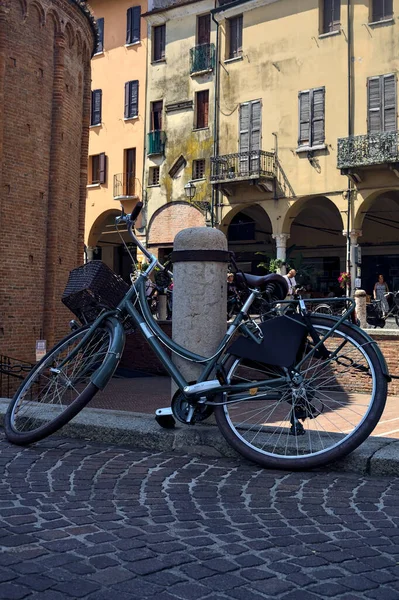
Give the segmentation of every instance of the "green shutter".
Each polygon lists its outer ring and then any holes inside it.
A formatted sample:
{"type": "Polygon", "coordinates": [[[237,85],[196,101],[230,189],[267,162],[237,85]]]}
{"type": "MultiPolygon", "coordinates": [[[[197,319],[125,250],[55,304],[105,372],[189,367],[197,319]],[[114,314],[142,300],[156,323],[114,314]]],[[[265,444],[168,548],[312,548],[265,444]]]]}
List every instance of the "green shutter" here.
{"type": "Polygon", "coordinates": [[[140,32],[141,12],[141,8],[140,6],[136,6],[131,9],[132,13],[131,22],[131,43],[132,43],[140,41],[140,32]]]}

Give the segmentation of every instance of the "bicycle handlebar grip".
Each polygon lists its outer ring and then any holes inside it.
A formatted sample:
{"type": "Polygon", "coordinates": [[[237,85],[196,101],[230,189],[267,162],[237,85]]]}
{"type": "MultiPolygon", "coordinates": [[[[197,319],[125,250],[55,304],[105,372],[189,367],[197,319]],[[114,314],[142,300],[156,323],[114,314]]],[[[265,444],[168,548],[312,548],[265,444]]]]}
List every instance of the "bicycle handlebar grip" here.
{"type": "Polygon", "coordinates": [[[143,207],[143,203],[142,202],[138,202],[134,208],[130,216],[130,220],[133,222],[135,222],[141,211],[143,207]]]}

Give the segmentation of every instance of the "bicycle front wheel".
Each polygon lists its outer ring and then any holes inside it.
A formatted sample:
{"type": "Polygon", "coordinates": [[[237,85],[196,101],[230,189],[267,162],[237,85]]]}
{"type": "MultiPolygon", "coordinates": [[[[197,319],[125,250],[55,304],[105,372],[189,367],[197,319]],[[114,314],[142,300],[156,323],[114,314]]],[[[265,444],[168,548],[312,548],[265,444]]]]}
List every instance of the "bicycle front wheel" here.
{"type": "Polygon", "coordinates": [[[38,441],[54,433],[67,423],[82,410],[99,390],[89,379],[107,360],[108,352],[113,340],[114,332],[111,324],[104,321],[85,342],[76,355],[71,357],[73,351],[81,341],[90,328],[87,326],[71,333],[60,342],[37,364],[24,381],[11,401],[5,416],[5,435],[10,442],[20,445],[24,445],[38,441]]]}
{"type": "MultiPolygon", "coordinates": [[[[379,359],[371,344],[367,343],[361,334],[348,324],[341,324],[324,343],[330,355],[327,359],[313,355],[309,357],[296,369],[298,376],[295,384],[291,381],[283,382],[284,370],[263,364],[230,357],[226,365],[230,384],[249,381],[254,383],[247,397],[239,402],[228,402],[234,391],[224,395],[225,405],[215,407],[215,415],[219,428],[228,442],[246,458],[268,468],[295,470],[314,468],[341,458],[354,450],[370,435],[380,418],[384,408],[387,394],[387,381],[383,373],[379,359]],[[265,387],[267,393],[259,392],[257,386],[269,381],[271,385],[265,387]],[[277,377],[281,381],[276,388],[277,377]]],[[[325,335],[336,322],[328,317],[312,316],[312,322],[320,335],[325,335]]],[[[302,358],[312,349],[313,343],[309,336],[306,342],[302,358]]]]}

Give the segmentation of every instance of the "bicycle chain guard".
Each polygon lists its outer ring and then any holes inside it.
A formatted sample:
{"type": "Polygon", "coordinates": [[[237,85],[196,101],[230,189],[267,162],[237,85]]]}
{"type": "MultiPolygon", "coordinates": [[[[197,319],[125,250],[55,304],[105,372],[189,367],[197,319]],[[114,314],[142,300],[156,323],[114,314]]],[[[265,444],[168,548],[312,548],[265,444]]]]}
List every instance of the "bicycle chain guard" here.
{"type": "Polygon", "coordinates": [[[172,399],[171,406],[174,417],[179,421],[185,424],[194,424],[206,420],[213,412],[213,407],[206,404],[196,404],[195,406],[189,403],[184,393],[177,389],[172,399]],[[188,422],[190,410],[194,410],[188,422]]]}

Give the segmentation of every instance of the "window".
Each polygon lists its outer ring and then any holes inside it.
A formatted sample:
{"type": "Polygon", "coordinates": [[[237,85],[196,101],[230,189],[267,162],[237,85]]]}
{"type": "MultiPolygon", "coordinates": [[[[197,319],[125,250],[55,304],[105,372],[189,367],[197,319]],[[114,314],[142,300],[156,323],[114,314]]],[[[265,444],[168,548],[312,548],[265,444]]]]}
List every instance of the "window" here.
{"type": "Polygon", "coordinates": [[[93,155],[89,157],[89,174],[90,172],[89,183],[92,184],[102,184],[106,183],[106,157],[105,152],[97,155],[93,155]]]}
{"type": "Polygon", "coordinates": [[[323,34],[341,30],[340,29],[340,22],[341,0],[321,0],[321,24],[320,33],[323,34]]]}
{"type": "Polygon", "coordinates": [[[389,19],[393,17],[393,0],[372,0],[371,22],[376,22],[389,19]]]}
{"type": "Polygon", "coordinates": [[[150,120],[151,118],[150,127],[150,131],[157,131],[162,130],[162,118],[163,102],[161,101],[151,102],[151,111],[150,120]]]}
{"type": "Polygon", "coordinates": [[[159,61],[165,59],[165,52],[166,30],[166,25],[160,25],[153,28],[153,61],[159,61]]]}
{"type": "Polygon", "coordinates": [[[323,145],[325,140],[325,87],[304,91],[299,93],[299,129],[298,146],[314,147],[323,145]]]}
{"type": "Polygon", "coordinates": [[[194,180],[201,179],[205,178],[205,159],[198,159],[193,161],[193,166],[192,179],[194,180]]]}
{"type": "Polygon", "coordinates": [[[104,49],[104,18],[99,18],[98,20],[97,18],[98,34],[98,42],[96,50],[96,53],[102,53],[104,49]]]}
{"type": "Polygon", "coordinates": [[[91,126],[99,125],[101,124],[102,110],[102,90],[93,90],[91,94],[91,123],[90,121],[91,126]]]}
{"type": "Polygon", "coordinates": [[[125,119],[133,118],[138,116],[138,92],[139,84],[138,80],[130,81],[125,84],[125,92],[124,115],[125,119]]]}
{"type": "Polygon", "coordinates": [[[211,17],[209,13],[205,15],[199,16],[197,18],[197,41],[196,45],[210,44],[210,41],[211,17]]]}
{"type": "Polygon", "coordinates": [[[200,92],[196,93],[196,106],[195,125],[195,129],[199,129],[208,127],[209,101],[209,90],[205,90],[200,92]]]}
{"type": "Polygon", "coordinates": [[[240,57],[242,54],[242,41],[243,19],[243,15],[238,16],[230,19],[228,19],[228,47],[227,58],[231,58],[240,57]]]}
{"type": "Polygon", "coordinates": [[[141,10],[140,6],[135,6],[127,9],[127,23],[126,44],[131,44],[136,43],[140,41],[140,28],[141,14],[141,10]]]}
{"type": "Polygon", "coordinates": [[[135,196],[135,187],[136,165],[136,148],[124,149],[124,195],[129,196],[135,196]]]}
{"type": "Polygon", "coordinates": [[[149,182],[148,182],[150,186],[155,186],[159,185],[160,181],[160,169],[159,165],[154,167],[150,167],[149,172],[149,182]]]}
{"type": "Polygon", "coordinates": [[[183,155],[180,155],[180,157],[174,163],[169,171],[169,177],[174,178],[178,177],[187,164],[187,162],[183,155]]]}
{"type": "Polygon", "coordinates": [[[397,104],[396,77],[393,73],[376,77],[368,78],[367,84],[368,94],[368,133],[375,133],[385,131],[395,131],[397,128],[397,104]]]}

